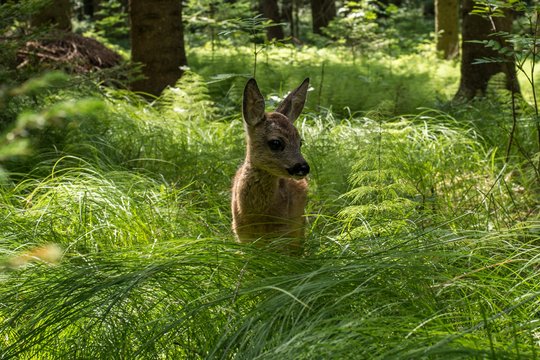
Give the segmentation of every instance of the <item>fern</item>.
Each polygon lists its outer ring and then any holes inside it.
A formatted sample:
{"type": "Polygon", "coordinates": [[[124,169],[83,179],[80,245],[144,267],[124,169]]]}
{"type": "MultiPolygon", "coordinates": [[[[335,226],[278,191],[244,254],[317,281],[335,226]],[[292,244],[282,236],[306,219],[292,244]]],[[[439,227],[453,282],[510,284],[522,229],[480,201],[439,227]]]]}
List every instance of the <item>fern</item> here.
{"type": "Polygon", "coordinates": [[[166,89],[156,103],[159,111],[163,111],[165,116],[185,121],[200,120],[204,120],[209,121],[215,119],[216,111],[214,104],[209,95],[206,84],[201,76],[191,71],[185,71],[183,75],[174,86],[166,89]]]}
{"type": "MultiPolygon", "coordinates": [[[[382,123],[366,119],[365,145],[361,147],[349,181],[352,187],[345,195],[350,204],[340,212],[340,216],[348,223],[354,237],[390,236],[400,232],[407,233],[434,226],[445,219],[450,219],[457,214],[457,208],[479,211],[478,203],[483,201],[485,194],[489,192],[489,180],[480,178],[477,174],[480,168],[494,183],[496,174],[490,173],[489,160],[481,146],[478,146],[475,133],[467,133],[451,124],[447,125],[435,124],[434,119],[426,114],[420,117],[382,123]]],[[[489,217],[489,212],[483,215],[489,217]]]]}

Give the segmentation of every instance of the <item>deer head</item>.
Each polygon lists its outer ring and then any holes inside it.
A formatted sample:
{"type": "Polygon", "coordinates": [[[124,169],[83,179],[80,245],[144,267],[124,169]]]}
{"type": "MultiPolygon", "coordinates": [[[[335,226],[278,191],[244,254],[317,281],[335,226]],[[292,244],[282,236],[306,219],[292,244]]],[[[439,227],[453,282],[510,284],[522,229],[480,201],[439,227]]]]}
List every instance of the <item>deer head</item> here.
{"type": "Polygon", "coordinates": [[[287,177],[299,179],[304,177],[310,172],[310,167],[302,155],[300,150],[302,142],[298,131],[293,124],[300,114],[304,106],[310,79],[305,79],[302,84],[290,93],[278,106],[274,112],[265,112],[265,104],[264,99],[254,79],[250,79],[245,86],[243,98],[243,115],[247,137],[247,149],[246,162],[252,166],[279,177],[287,177]]]}

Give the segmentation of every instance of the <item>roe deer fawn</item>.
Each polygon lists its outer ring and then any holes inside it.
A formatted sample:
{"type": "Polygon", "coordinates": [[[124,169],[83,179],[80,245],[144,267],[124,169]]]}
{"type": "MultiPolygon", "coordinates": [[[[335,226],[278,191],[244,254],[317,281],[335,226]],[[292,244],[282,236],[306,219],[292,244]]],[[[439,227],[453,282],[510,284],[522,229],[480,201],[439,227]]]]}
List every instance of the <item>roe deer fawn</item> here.
{"type": "Polygon", "coordinates": [[[305,178],[310,169],[300,151],[301,138],[293,123],[300,114],[304,106],[310,79],[305,79],[301,85],[293,91],[280,103],[275,112],[265,113],[265,102],[254,79],[250,79],[244,88],[242,111],[246,133],[247,147],[245,161],[236,174],[233,182],[231,207],[233,219],[232,227],[239,243],[261,241],[260,244],[267,245],[269,240],[282,237],[287,239],[287,243],[283,248],[287,253],[302,253],[305,222],[304,211],[307,199],[307,182],[305,178]]]}

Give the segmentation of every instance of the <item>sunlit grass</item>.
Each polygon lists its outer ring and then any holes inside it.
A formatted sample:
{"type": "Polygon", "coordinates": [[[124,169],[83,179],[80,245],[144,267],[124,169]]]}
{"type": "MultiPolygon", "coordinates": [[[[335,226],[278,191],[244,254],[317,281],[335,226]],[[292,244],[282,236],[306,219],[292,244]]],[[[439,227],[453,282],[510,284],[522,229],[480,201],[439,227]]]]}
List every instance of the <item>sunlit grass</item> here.
{"type": "MultiPolygon", "coordinates": [[[[330,108],[341,115],[348,112],[367,111],[384,104],[385,111],[391,115],[417,113],[419,107],[432,107],[439,101],[445,101],[451,99],[457,90],[459,79],[459,67],[457,62],[438,60],[433,49],[428,48],[416,54],[392,57],[374,53],[362,54],[354,65],[346,50],[339,48],[331,48],[323,49],[305,46],[298,48],[291,46],[287,48],[267,48],[259,55],[256,78],[264,94],[276,94],[280,96],[305,78],[310,77],[313,89],[308,97],[307,106],[316,110],[320,108],[330,108]]],[[[210,92],[220,104],[229,110],[240,101],[242,87],[247,77],[253,76],[252,69],[254,60],[249,47],[222,47],[213,56],[208,48],[193,49],[189,56],[191,68],[211,82],[210,92]]]]}
{"type": "MultiPolygon", "coordinates": [[[[534,195],[518,165],[502,165],[499,153],[472,127],[441,112],[421,110],[416,116],[392,116],[396,103],[389,99],[362,113],[316,109],[317,85],[310,95],[312,102],[297,124],[304,141],[303,152],[311,165],[306,254],[298,258],[235,243],[230,228],[230,180],[243,158],[244,137],[238,102],[236,111],[224,110],[209,97],[223,82],[207,86],[200,76],[192,74],[151,105],[124,91],[89,92],[76,98],[60,93],[42,100],[42,106],[19,116],[20,128],[41,121],[28,139],[34,156],[13,158],[5,165],[12,177],[0,189],[0,358],[172,358],[309,359],[318,358],[397,359],[426,358],[537,358],[540,329],[536,319],[539,289],[540,228],[534,195]],[[53,244],[62,249],[58,258],[40,255],[53,244]]],[[[277,93],[282,80],[275,78],[262,81],[277,93]]],[[[231,100],[242,81],[234,79],[231,100]]],[[[13,113],[24,101],[11,102],[13,113]]],[[[303,64],[310,67],[307,54],[303,64]]]]}

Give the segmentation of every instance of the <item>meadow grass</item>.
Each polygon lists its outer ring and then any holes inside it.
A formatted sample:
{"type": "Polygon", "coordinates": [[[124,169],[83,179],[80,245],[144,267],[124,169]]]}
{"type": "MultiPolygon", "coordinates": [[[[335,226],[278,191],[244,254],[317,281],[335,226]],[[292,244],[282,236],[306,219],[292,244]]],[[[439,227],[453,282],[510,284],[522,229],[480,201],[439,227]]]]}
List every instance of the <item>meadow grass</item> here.
{"type": "MultiPolygon", "coordinates": [[[[440,111],[419,110],[416,115],[393,116],[397,104],[388,98],[361,113],[352,111],[361,109],[355,92],[346,91],[347,81],[330,77],[328,85],[351,111],[335,111],[316,107],[316,83],[308,108],[297,124],[304,141],[303,151],[311,166],[306,253],[301,257],[291,257],[263,249],[235,243],[230,228],[230,181],[244,154],[244,134],[239,112],[227,108],[237,97],[241,81],[237,78],[206,84],[209,69],[189,74],[174,88],[149,104],[129,92],[91,88],[83,93],[67,89],[55,90],[35,99],[10,99],[6,113],[20,115],[6,136],[24,137],[31,147],[34,156],[16,156],[3,164],[11,176],[1,185],[0,230],[0,358],[41,359],[75,358],[298,359],[328,358],[383,359],[440,358],[538,358],[540,331],[538,322],[540,237],[534,182],[521,164],[503,164],[498,151],[474,127],[440,111]],[[31,254],[48,244],[59,245],[62,257],[49,260],[31,254]],[[214,101],[220,86],[227,87],[230,100],[214,101]]],[[[306,75],[283,67],[283,78],[262,77],[263,88],[284,89],[306,75]]],[[[341,71],[338,60],[327,65],[328,74],[341,71]]],[[[321,68],[306,56],[303,67],[321,68]]],[[[349,70],[354,74],[367,71],[361,64],[349,70]]],[[[324,98],[320,105],[334,104],[334,98],[324,98]]]]}

